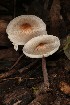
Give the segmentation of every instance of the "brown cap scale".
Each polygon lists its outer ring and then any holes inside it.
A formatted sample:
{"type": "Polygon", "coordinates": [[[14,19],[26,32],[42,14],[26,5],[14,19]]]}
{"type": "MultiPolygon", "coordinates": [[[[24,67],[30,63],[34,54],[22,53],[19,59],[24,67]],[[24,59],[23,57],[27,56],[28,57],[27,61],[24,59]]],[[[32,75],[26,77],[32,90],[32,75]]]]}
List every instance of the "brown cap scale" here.
{"type": "Polygon", "coordinates": [[[13,42],[14,47],[17,51],[18,49],[18,45],[23,45],[32,38],[42,34],[47,34],[46,30],[46,26],[42,19],[41,19],[38,17],[34,15],[23,15],[19,16],[15,18],[11,21],[10,22],[7,27],[6,31],[8,35],[8,39],[9,38],[11,42],[13,42]]]}
{"type": "Polygon", "coordinates": [[[23,48],[23,53],[27,56],[31,58],[42,58],[42,67],[44,79],[44,84],[47,90],[49,87],[48,75],[46,67],[46,62],[45,57],[47,57],[51,55],[56,52],[59,48],[60,44],[60,41],[58,37],[51,35],[41,35],[43,36],[38,36],[33,38],[26,43],[23,48]]]}

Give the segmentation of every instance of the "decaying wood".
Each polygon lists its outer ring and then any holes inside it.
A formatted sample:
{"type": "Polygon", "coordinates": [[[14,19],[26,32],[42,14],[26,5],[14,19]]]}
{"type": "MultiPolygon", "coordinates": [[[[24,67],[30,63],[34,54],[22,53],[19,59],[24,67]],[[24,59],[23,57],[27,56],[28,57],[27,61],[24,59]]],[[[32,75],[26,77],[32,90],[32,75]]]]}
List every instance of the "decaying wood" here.
{"type": "Polygon", "coordinates": [[[56,35],[57,37],[59,34],[59,29],[60,23],[59,23],[61,18],[62,18],[60,14],[60,8],[61,10],[60,4],[60,0],[53,0],[53,1],[50,12],[51,24],[51,34],[56,35]],[[54,30],[55,30],[55,31],[54,32],[54,30]],[[58,35],[57,35],[57,34],[58,34],[58,35]]]}
{"type": "Polygon", "coordinates": [[[26,90],[22,87],[18,87],[20,88],[16,88],[14,89],[10,92],[4,96],[3,104],[4,103],[6,105],[16,105],[20,104],[27,105],[31,100],[32,102],[32,98],[33,99],[31,95],[33,95],[28,91],[26,90]]]}

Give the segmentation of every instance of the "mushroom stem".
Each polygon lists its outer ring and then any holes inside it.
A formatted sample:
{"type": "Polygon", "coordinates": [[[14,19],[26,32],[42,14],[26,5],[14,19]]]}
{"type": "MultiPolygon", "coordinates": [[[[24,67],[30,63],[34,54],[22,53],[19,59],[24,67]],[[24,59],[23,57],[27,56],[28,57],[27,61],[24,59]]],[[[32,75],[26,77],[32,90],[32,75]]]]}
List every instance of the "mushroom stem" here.
{"type": "Polygon", "coordinates": [[[42,58],[42,68],[44,79],[44,86],[48,88],[46,89],[49,89],[49,83],[47,70],[46,65],[46,61],[44,55],[42,58]]]}

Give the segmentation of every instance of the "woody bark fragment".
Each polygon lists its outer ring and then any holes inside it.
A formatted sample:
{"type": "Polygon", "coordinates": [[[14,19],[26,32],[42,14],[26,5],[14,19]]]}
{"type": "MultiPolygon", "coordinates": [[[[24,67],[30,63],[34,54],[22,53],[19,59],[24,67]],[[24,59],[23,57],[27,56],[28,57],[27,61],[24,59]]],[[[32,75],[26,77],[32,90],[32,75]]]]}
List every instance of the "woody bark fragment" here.
{"type": "Polygon", "coordinates": [[[61,17],[60,14],[60,8],[61,10],[60,5],[60,1],[58,0],[53,0],[53,1],[50,12],[50,17],[51,21],[50,19],[51,23],[51,27],[50,28],[51,34],[58,36],[59,36],[59,29],[60,23],[59,22],[61,17]]]}
{"type": "Polygon", "coordinates": [[[5,94],[3,102],[5,105],[19,105],[17,104],[27,105],[31,100],[32,102],[32,97],[30,92],[26,90],[22,87],[18,87],[20,88],[16,88],[14,89],[10,92],[6,94],[5,94]]]}

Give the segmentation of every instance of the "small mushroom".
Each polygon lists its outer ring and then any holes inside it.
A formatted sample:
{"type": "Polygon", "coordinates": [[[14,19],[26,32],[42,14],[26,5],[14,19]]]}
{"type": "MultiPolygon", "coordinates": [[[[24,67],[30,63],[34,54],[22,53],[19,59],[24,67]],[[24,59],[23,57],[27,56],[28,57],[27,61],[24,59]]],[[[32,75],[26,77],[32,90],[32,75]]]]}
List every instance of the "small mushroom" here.
{"type": "Polygon", "coordinates": [[[44,79],[44,86],[47,87],[48,90],[49,87],[48,75],[46,67],[46,62],[45,57],[49,57],[47,56],[51,55],[57,51],[60,45],[60,41],[58,37],[51,35],[41,35],[43,36],[38,36],[33,38],[26,43],[23,48],[23,53],[27,56],[31,58],[42,58],[42,67],[44,79]]]}
{"type": "Polygon", "coordinates": [[[12,43],[13,41],[14,49],[17,50],[18,50],[18,45],[23,45],[32,38],[39,35],[43,34],[47,34],[46,29],[46,24],[42,21],[43,20],[38,17],[34,15],[22,15],[20,16],[19,16],[15,18],[11,21],[10,22],[7,27],[6,31],[8,35],[8,39],[9,38],[12,43]]]}

